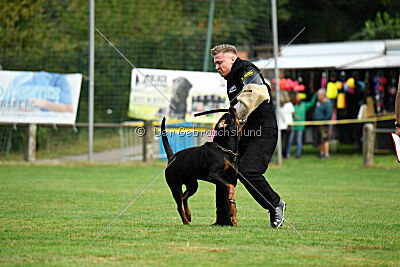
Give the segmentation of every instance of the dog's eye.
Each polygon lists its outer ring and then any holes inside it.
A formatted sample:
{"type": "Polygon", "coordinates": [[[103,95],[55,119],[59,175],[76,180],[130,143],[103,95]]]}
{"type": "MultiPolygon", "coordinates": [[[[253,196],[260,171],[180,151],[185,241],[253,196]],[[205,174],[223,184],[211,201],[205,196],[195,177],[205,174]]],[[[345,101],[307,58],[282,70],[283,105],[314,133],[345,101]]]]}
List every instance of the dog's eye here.
{"type": "Polygon", "coordinates": [[[226,121],[225,120],[221,120],[217,125],[217,128],[223,128],[227,126],[226,121]]]}

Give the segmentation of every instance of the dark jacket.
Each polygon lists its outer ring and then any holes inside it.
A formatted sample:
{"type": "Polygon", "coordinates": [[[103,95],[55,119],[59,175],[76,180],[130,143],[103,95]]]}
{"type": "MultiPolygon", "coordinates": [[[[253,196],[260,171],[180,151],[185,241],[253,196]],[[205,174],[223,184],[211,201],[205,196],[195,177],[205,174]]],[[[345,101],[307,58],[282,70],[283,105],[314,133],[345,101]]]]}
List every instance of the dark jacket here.
{"type": "Polygon", "coordinates": [[[331,101],[327,99],[325,102],[318,101],[314,110],[314,120],[331,120],[332,114],[332,106],[331,101]]]}
{"type": "MultiPolygon", "coordinates": [[[[264,84],[270,96],[271,96],[271,90],[267,83],[264,80],[259,70],[255,65],[248,61],[242,60],[238,57],[234,63],[232,67],[231,71],[225,78],[227,81],[227,91],[228,97],[231,103],[230,105],[234,106],[238,103],[236,98],[242,90],[245,85],[250,83],[259,84],[259,85],[264,84]]],[[[269,102],[265,101],[260,104],[249,116],[245,125],[245,129],[258,129],[260,126],[276,128],[277,130],[277,125],[275,113],[272,101],[272,97],[269,102]]]]}

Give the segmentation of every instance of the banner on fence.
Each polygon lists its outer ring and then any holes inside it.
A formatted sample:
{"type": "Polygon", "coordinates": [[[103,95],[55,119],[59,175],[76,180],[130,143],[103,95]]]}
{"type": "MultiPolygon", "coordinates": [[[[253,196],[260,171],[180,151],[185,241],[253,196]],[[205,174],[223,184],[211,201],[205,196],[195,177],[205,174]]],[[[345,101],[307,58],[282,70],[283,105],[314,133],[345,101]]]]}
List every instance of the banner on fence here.
{"type": "Polygon", "coordinates": [[[75,123],[76,116],[82,79],[82,74],[66,74],[50,73],[42,71],[35,72],[21,71],[0,71],[0,122],[7,123],[30,123],[71,124],[75,123]]]}
{"type": "Polygon", "coordinates": [[[204,111],[219,108],[224,108],[228,101],[226,91],[226,82],[218,73],[187,71],[166,70],[154,69],[133,69],[131,79],[131,88],[128,115],[133,118],[147,120],[160,120],[164,116],[171,119],[176,119],[188,122],[215,123],[222,114],[212,114],[205,116],[194,118],[193,114],[204,111]]]}

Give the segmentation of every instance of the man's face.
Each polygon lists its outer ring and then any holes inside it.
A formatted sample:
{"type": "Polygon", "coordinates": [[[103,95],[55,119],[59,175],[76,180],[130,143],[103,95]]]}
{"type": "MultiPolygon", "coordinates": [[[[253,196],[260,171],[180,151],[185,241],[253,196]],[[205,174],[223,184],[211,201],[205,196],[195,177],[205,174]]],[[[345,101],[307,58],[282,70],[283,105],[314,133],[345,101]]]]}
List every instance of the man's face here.
{"type": "Polygon", "coordinates": [[[302,103],[301,102],[300,94],[298,92],[295,97],[297,105],[298,104],[302,103]]]}
{"type": "Polygon", "coordinates": [[[325,101],[326,96],[324,92],[317,92],[317,99],[322,102],[325,101]]]}
{"type": "Polygon", "coordinates": [[[214,56],[214,62],[216,66],[215,68],[219,73],[222,77],[226,77],[231,71],[232,66],[234,63],[236,59],[236,56],[232,53],[227,52],[227,53],[220,52],[214,56]]]}

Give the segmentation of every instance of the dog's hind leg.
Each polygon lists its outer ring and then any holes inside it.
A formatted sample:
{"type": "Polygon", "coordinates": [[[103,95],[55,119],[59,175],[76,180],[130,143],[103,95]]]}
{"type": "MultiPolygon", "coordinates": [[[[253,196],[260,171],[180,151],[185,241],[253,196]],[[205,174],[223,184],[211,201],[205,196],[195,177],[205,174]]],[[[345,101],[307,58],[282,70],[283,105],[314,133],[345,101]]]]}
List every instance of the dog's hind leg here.
{"type": "Polygon", "coordinates": [[[194,194],[197,190],[198,189],[198,185],[197,180],[195,180],[191,183],[186,184],[186,190],[183,194],[183,195],[182,199],[185,213],[187,218],[190,223],[191,221],[191,213],[188,204],[188,198],[194,194]]]}
{"type": "Polygon", "coordinates": [[[229,208],[233,226],[237,227],[237,216],[235,194],[235,189],[234,185],[230,184],[227,184],[228,197],[227,201],[228,201],[229,208]]]}
{"type": "Polygon", "coordinates": [[[190,223],[183,209],[182,204],[183,199],[182,198],[182,189],[177,187],[174,187],[174,189],[171,188],[172,193],[174,198],[177,205],[177,210],[182,220],[183,224],[190,224],[190,223]]]}

